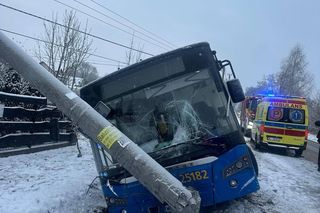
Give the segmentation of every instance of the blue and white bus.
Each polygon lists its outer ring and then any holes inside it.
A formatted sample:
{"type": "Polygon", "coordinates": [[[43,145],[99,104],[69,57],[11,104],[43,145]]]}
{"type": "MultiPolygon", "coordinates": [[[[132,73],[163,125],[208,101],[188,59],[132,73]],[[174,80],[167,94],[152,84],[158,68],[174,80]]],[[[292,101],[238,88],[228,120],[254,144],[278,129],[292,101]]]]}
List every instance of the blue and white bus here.
{"type": "MultiPolygon", "coordinates": [[[[233,70],[229,61],[219,61],[208,43],[198,43],[150,58],[117,71],[93,82],[81,89],[80,93],[82,98],[94,107],[99,103],[103,103],[108,110],[102,114],[120,130],[178,179],[186,186],[199,192],[201,199],[201,212],[219,203],[241,197],[256,191],[260,188],[257,179],[258,171],[256,160],[250,149],[246,144],[236,117],[232,104],[244,100],[242,89],[238,80],[234,79],[223,80],[225,68],[229,64],[235,79],[233,70]]],[[[103,191],[107,204],[109,213],[131,212],[135,213],[154,212],[170,212],[169,208],[165,203],[161,203],[128,172],[97,144],[92,142],[92,148],[103,191]]]]}

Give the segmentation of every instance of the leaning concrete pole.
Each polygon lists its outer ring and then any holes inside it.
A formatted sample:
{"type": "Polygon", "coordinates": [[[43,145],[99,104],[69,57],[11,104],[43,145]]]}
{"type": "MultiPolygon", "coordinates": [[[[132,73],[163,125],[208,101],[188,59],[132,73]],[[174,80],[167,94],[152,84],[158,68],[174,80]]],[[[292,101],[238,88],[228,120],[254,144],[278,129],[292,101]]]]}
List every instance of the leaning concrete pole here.
{"type": "Polygon", "coordinates": [[[189,212],[191,213],[198,212],[200,207],[200,198],[197,192],[187,190],[179,181],[128,138],[78,96],[69,89],[23,51],[8,38],[4,34],[0,32],[0,56],[12,66],[27,80],[32,84],[43,94],[54,103],[55,103],[60,110],[71,119],[73,123],[81,128],[83,132],[89,136],[94,141],[98,143],[103,147],[127,170],[141,183],[161,202],[166,203],[172,208],[174,212],[189,212]]]}

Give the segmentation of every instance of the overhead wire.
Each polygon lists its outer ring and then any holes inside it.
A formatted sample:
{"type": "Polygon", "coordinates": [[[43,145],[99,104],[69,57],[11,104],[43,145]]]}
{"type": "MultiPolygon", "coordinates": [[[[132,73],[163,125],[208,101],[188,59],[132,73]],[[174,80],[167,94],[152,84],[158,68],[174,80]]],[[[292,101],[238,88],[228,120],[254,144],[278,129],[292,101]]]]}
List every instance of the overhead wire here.
{"type": "Polygon", "coordinates": [[[81,33],[99,40],[101,40],[115,45],[118,46],[128,49],[145,54],[145,55],[154,56],[153,54],[131,47],[128,46],[102,37],[80,30],[70,27],[67,26],[63,24],[56,22],[28,12],[0,3],[0,6],[2,6],[15,11],[37,18],[50,23],[56,24],[59,26],[73,30],[77,32],[81,33]]]}
{"type": "MultiPolygon", "coordinates": [[[[102,62],[96,62],[91,60],[87,60],[84,62],[94,65],[98,65],[107,66],[111,66],[120,68],[121,66],[125,66],[123,65],[117,64],[113,64],[102,62]]],[[[41,56],[41,58],[48,59],[50,58],[47,56],[41,56]]],[[[33,57],[39,57],[35,54],[32,54],[33,57]]]]}
{"type": "MultiPolygon", "coordinates": [[[[45,43],[51,44],[52,43],[45,40],[37,38],[27,35],[19,33],[5,29],[1,28],[0,27],[0,31],[2,31],[12,34],[16,35],[30,39],[45,43]]],[[[122,62],[122,61],[106,57],[92,53],[88,53],[88,52],[86,53],[90,55],[91,56],[92,56],[103,59],[110,61],[116,62],[122,64],[127,64],[126,62],[122,62]]],[[[58,44],[54,43],[53,45],[63,47],[63,45],[58,44]]],[[[75,51],[80,52],[79,50],[75,50],[75,51]]]]}
{"type": "Polygon", "coordinates": [[[96,65],[110,66],[118,67],[120,66],[116,64],[102,63],[95,62],[89,61],[87,61],[88,63],[96,65]]]}
{"type": "Polygon", "coordinates": [[[99,3],[93,0],[90,0],[90,1],[99,6],[110,12],[115,15],[125,20],[131,24],[150,34],[165,42],[174,47],[175,47],[177,46],[172,43],[150,31],[142,27],[125,17],[114,11],[99,3]]]}
{"type": "Polygon", "coordinates": [[[141,33],[139,34],[146,36],[144,37],[148,37],[148,38],[158,42],[159,43],[160,43],[170,48],[170,49],[174,48],[169,45],[158,40],[157,40],[150,36],[128,25],[121,22],[116,19],[115,19],[112,17],[105,14],[100,11],[93,8],[77,0],[72,0],[74,1],[81,5],[90,9],[101,15],[103,15],[103,16],[108,18],[124,26],[131,29],[132,30],[136,31],[134,32],[141,33]]]}
{"type": "MultiPolygon", "coordinates": [[[[52,0],[54,1],[69,8],[90,17],[103,23],[107,25],[123,32],[132,36],[133,36],[133,35],[133,33],[127,31],[105,21],[101,19],[87,13],[77,8],[71,6],[58,0],[52,0]]],[[[151,42],[148,40],[136,35],[135,34],[134,37],[135,37],[144,41],[155,46],[159,47],[163,49],[168,50],[168,47],[161,46],[155,43],[151,42]]]]}

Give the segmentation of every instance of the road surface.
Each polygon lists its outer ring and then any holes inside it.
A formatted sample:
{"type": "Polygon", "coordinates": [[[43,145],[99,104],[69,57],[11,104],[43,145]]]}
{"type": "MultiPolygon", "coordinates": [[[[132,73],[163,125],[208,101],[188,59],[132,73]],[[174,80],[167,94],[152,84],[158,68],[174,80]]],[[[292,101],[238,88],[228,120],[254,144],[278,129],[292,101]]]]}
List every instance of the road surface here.
{"type": "Polygon", "coordinates": [[[309,140],[307,146],[307,148],[303,153],[304,158],[309,161],[313,162],[317,164],[318,162],[319,143],[312,141],[309,140]]]}

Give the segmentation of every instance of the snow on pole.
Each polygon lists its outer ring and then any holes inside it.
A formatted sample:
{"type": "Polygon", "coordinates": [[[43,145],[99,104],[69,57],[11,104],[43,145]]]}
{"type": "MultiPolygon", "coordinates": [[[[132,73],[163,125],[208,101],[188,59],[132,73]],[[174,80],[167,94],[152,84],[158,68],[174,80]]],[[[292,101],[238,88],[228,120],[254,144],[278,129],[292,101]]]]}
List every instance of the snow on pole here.
{"type": "Polygon", "coordinates": [[[8,38],[4,34],[0,32],[0,57],[7,61],[13,67],[27,80],[32,84],[51,101],[56,104],[59,109],[71,119],[73,123],[81,128],[83,132],[109,152],[112,156],[156,197],[161,203],[165,202],[176,212],[189,212],[191,213],[198,212],[200,207],[200,197],[198,193],[194,191],[190,191],[184,187],[180,181],[179,181],[134,143],[84,101],[46,70],[46,69],[36,62],[8,38]]]}

